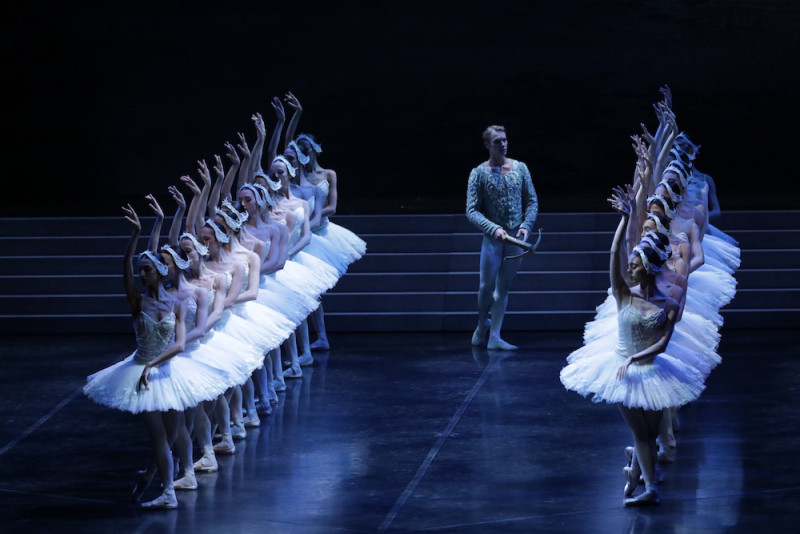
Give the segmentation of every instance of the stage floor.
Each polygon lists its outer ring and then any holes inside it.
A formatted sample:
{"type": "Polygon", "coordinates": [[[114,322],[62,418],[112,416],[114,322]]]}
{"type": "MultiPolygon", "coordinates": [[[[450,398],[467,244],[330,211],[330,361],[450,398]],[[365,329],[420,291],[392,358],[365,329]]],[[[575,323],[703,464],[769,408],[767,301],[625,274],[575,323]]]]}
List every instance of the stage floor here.
{"type": "MultiPolygon", "coordinates": [[[[566,355],[580,344],[580,333],[508,333],[507,340],[521,344],[518,353],[495,353],[470,348],[468,334],[333,334],[331,352],[320,356],[302,379],[290,381],[275,411],[238,443],[235,455],[219,458],[219,473],[198,475],[199,491],[179,493],[179,510],[145,513],[128,503],[135,475],[148,456],[149,439],[137,418],[96,405],[79,393],[86,376],[130,353],[134,336],[3,337],[0,341],[3,393],[0,403],[0,507],[3,532],[226,533],[230,532],[325,533],[411,532],[706,533],[796,532],[800,514],[800,417],[798,413],[800,362],[796,331],[722,331],[722,365],[712,372],[701,400],[681,410],[676,460],[663,468],[662,504],[652,509],[627,509],[622,506],[624,447],[632,441],[615,407],[590,401],[563,389],[557,377],[566,355]]],[[[159,491],[155,483],[145,497],[154,498],[159,491]]]]}

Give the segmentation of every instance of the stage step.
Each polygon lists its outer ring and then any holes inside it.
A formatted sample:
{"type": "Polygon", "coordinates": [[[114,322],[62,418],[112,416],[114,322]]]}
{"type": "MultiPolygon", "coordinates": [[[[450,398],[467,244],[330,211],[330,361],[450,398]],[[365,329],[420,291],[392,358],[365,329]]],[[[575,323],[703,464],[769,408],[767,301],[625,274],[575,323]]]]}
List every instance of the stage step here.
{"type": "MultiPolygon", "coordinates": [[[[336,216],[333,221],[359,234],[369,244],[367,252],[323,299],[329,331],[471,331],[474,327],[481,236],[462,214],[442,215],[386,215],[336,216]]],[[[102,333],[131,332],[131,323],[121,281],[122,254],[131,232],[123,217],[85,217],[81,218],[0,218],[0,314],[3,333],[102,333]]],[[[612,213],[560,213],[540,215],[537,226],[543,228],[542,244],[537,254],[526,257],[513,286],[504,328],[508,330],[580,330],[606,296],[608,281],[608,248],[619,217],[612,213]]],[[[739,241],[742,250],[736,298],[722,311],[726,328],[800,328],[800,211],[729,211],[715,224],[739,241]]],[[[145,235],[154,221],[149,216],[142,219],[145,235]]],[[[147,235],[140,239],[140,250],[146,246],[147,235]]]]}

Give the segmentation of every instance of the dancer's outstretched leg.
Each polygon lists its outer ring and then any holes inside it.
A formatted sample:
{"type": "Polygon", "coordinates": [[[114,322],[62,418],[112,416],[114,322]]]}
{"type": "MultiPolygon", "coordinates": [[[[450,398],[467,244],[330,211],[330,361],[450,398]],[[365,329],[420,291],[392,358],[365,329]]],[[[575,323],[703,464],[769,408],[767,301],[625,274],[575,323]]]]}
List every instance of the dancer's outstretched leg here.
{"type": "MultiPolygon", "coordinates": [[[[216,472],[218,467],[212,442],[210,415],[214,409],[217,401],[207,401],[195,410],[195,419],[192,434],[197,442],[201,450],[202,456],[198,461],[194,463],[194,470],[200,472],[216,472]]],[[[224,399],[224,395],[220,396],[224,399]]]]}
{"type": "Polygon", "coordinates": [[[324,317],[323,305],[320,303],[319,307],[310,314],[309,319],[317,334],[317,338],[314,343],[311,344],[311,351],[326,351],[330,349],[329,341],[328,341],[324,317]]]}
{"type": "Polygon", "coordinates": [[[226,393],[218,398],[214,408],[214,419],[219,430],[222,435],[221,441],[212,447],[216,454],[234,454],[235,448],[230,430],[231,426],[230,419],[231,413],[228,399],[231,397],[235,388],[230,388],[226,393]]]}
{"type": "Polygon", "coordinates": [[[141,417],[152,438],[156,462],[164,487],[162,494],[157,498],[141,505],[143,509],[172,509],[177,508],[178,504],[173,484],[173,460],[169,445],[169,439],[175,432],[180,421],[179,416],[180,412],[171,410],[167,412],[142,412],[141,417]]]}
{"type": "Polygon", "coordinates": [[[181,421],[177,428],[176,437],[173,447],[179,462],[179,467],[174,486],[176,490],[196,490],[198,486],[194,472],[194,464],[192,456],[192,441],[190,435],[190,428],[193,424],[195,408],[190,408],[183,412],[180,417],[181,421]]]}
{"type": "MultiPolygon", "coordinates": [[[[273,368],[273,383],[276,393],[287,391],[283,374],[282,353],[280,346],[271,353],[271,357],[273,368]]],[[[277,398],[275,400],[277,403],[277,398]]]]}
{"type": "Polygon", "coordinates": [[[634,438],[635,455],[642,470],[642,474],[645,484],[645,492],[637,496],[625,500],[625,506],[634,506],[653,505],[659,503],[658,488],[656,484],[656,438],[659,432],[662,415],[662,411],[645,410],[640,408],[626,408],[620,404],[620,411],[634,438]]]}
{"type": "Polygon", "coordinates": [[[297,332],[298,356],[298,361],[301,366],[309,366],[313,364],[314,360],[311,351],[308,329],[308,322],[306,318],[298,327],[297,332]]]}
{"type": "Polygon", "coordinates": [[[253,372],[252,377],[255,393],[255,411],[251,416],[250,412],[245,422],[245,426],[254,426],[247,421],[252,421],[252,417],[264,416],[272,414],[272,408],[269,399],[269,394],[271,383],[272,364],[269,353],[264,357],[264,365],[253,372]]]}
{"type": "MultiPolygon", "coordinates": [[[[246,417],[243,417],[242,422],[242,430],[260,426],[260,421],[257,412],[255,397],[255,376],[258,371],[257,369],[246,382],[241,387],[243,403],[243,406],[247,413],[246,417]]],[[[236,428],[234,432],[239,431],[236,428]]],[[[263,366],[260,370],[263,371],[263,366]]],[[[233,427],[236,427],[235,422],[233,427]]]]}
{"type": "Polygon", "coordinates": [[[234,387],[231,397],[229,401],[231,416],[231,435],[233,439],[240,440],[246,438],[246,431],[244,425],[243,405],[245,396],[251,399],[252,403],[253,395],[253,390],[252,379],[248,378],[243,385],[234,387]]]}
{"type": "Polygon", "coordinates": [[[288,358],[288,366],[286,370],[282,372],[284,378],[298,378],[302,377],[302,370],[299,361],[297,347],[297,342],[295,333],[292,333],[288,339],[282,344],[282,353],[284,358],[288,358]]]}
{"type": "Polygon", "coordinates": [[[502,244],[484,235],[481,248],[480,261],[480,276],[478,294],[478,323],[472,337],[472,345],[481,346],[487,343],[490,327],[490,320],[489,316],[493,301],[496,280],[500,268],[502,244]]]}
{"type": "MultiPolygon", "coordinates": [[[[500,259],[501,263],[497,273],[491,309],[491,323],[489,333],[489,338],[487,344],[487,349],[500,350],[516,350],[517,346],[511,344],[503,340],[500,334],[505,314],[511,285],[523,260],[519,259],[505,261],[500,259]]],[[[501,243],[501,255],[513,255],[519,248],[510,246],[503,247],[501,243]]]]}

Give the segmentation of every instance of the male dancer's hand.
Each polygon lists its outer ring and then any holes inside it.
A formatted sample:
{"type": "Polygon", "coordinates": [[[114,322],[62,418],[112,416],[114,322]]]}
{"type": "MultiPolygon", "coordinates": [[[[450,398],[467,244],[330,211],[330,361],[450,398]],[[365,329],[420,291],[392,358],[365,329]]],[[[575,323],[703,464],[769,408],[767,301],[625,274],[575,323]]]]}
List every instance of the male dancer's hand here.
{"type": "Polygon", "coordinates": [[[524,228],[520,228],[515,236],[523,241],[527,241],[529,236],[529,232],[524,228]]]}
{"type": "Polygon", "coordinates": [[[496,230],[495,231],[493,235],[494,238],[500,241],[504,241],[505,239],[508,235],[506,231],[501,227],[496,230]]]}

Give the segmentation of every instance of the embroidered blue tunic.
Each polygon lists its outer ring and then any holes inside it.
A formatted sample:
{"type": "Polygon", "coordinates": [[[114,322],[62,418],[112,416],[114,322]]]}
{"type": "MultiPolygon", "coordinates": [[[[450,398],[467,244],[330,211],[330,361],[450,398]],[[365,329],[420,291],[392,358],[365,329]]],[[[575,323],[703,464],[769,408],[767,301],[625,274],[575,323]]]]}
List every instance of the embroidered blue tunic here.
{"type": "Polygon", "coordinates": [[[532,183],[531,175],[525,163],[512,159],[512,169],[505,175],[494,172],[485,164],[480,165],[471,171],[468,182],[467,193],[466,213],[468,220],[488,236],[492,236],[497,229],[502,227],[513,236],[519,228],[524,228],[531,233],[538,213],[538,199],[532,183]]]}

